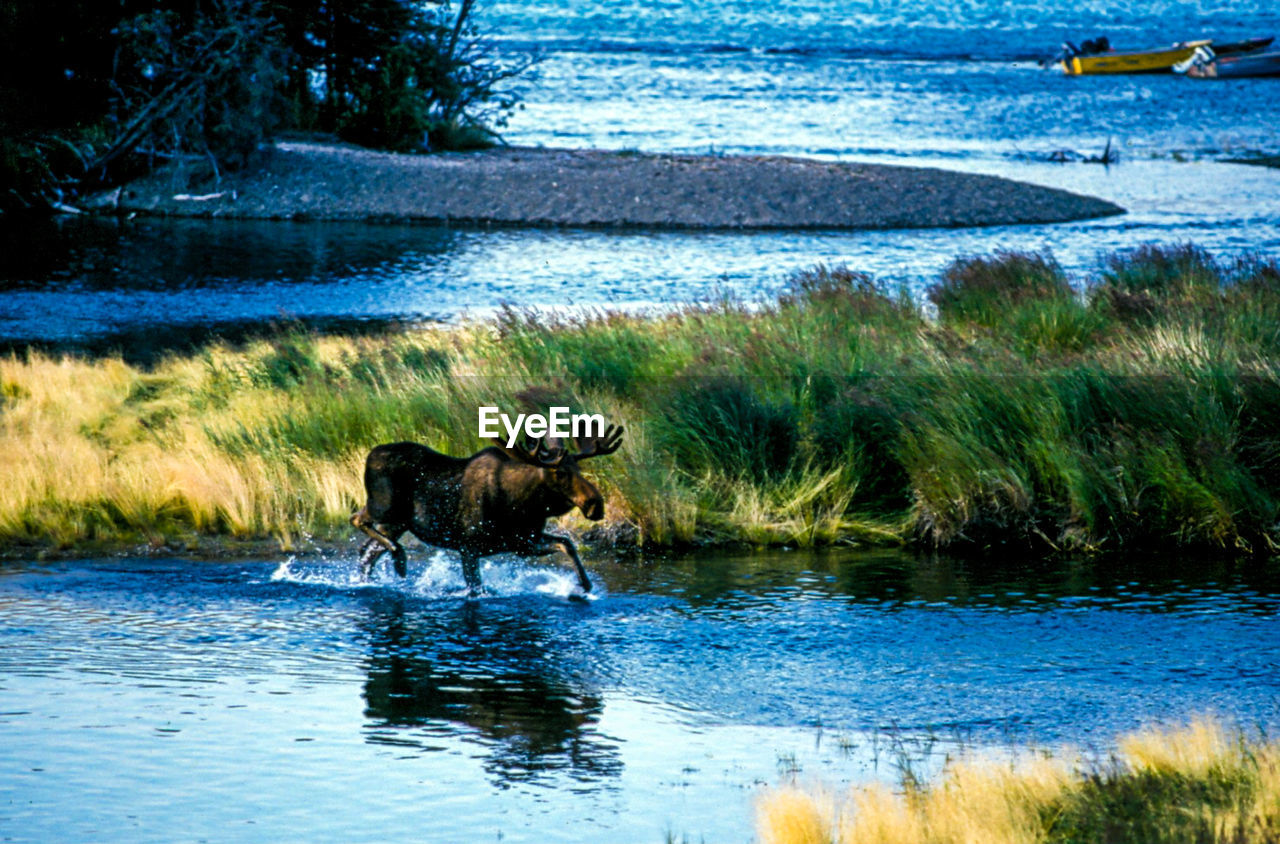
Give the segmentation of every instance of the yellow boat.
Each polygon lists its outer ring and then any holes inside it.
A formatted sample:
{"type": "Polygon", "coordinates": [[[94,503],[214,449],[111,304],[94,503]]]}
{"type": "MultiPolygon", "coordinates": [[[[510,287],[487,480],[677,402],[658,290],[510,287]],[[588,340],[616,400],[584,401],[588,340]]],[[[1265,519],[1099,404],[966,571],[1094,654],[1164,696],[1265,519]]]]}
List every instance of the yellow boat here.
{"type": "Polygon", "coordinates": [[[1067,75],[1158,73],[1170,72],[1173,65],[1188,60],[1197,48],[1210,44],[1211,40],[1198,40],[1176,44],[1166,49],[1123,52],[1108,52],[1091,55],[1077,55],[1064,57],[1059,63],[1067,75]]]}

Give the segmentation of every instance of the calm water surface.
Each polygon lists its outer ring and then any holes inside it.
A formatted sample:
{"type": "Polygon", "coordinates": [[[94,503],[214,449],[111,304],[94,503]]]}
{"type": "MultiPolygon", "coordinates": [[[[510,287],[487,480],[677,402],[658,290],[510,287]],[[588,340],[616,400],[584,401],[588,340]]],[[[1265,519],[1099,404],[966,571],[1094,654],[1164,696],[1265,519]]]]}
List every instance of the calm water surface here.
{"type": "Polygon", "coordinates": [[[602,593],[587,604],[565,600],[573,584],[567,571],[498,559],[484,569],[491,595],[468,603],[453,558],[418,550],[407,582],[356,583],[354,553],[277,562],[199,563],[158,558],[4,565],[0,587],[0,838],[19,841],[332,840],[661,842],[667,832],[695,840],[748,842],[752,799],[761,786],[793,778],[834,784],[892,778],[903,759],[928,769],[959,744],[980,748],[1067,742],[1103,749],[1118,732],[1210,711],[1247,726],[1280,727],[1280,575],[1272,568],[1166,559],[1150,565],[1032,565],[1013,560],[964,563],[851,552],[764,554],[597,562],[602,593]]]}

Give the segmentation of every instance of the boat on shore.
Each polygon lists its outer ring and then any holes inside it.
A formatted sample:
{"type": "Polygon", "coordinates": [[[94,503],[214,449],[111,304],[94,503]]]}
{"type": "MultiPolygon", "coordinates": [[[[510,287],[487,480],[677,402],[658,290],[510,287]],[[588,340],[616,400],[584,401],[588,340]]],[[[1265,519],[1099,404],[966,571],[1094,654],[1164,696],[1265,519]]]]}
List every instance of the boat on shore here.
{"type": "Polygon", "coordinates": [[[1059,63],[1065,73],[1072,76],[1083,75],[1160,73],[1172,72],[1173,66],[1191,59],[1197,48],[1208,47],[1212,40],[1205,39],[1178,43],[1163,49],[1119,52],[1110,51],[1094,53],[1068,50],[1059,63]]]}

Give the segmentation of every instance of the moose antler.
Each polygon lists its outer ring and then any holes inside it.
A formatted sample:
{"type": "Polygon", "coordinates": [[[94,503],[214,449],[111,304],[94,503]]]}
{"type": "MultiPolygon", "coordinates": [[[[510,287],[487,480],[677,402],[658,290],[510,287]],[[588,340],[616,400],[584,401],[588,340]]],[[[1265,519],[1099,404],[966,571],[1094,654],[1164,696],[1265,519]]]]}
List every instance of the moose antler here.
{"type": "Polygon", "coordinates": [[[557,444],[549,447],[541,438],[529,438],[528,440],[518,441],[511,447],[501,446],[508,454],[534,466],[550,468],[559,465],[563,460],[567,452],[563,445],[557,444]]]}
{"type": "Polygon", "coordinates": [[[610,425],[600,437],[583,438],[578,442],[582,450],[574,456],[575,460],[611,454],[619,448],[624,430],[622,426],[610,425]]]}

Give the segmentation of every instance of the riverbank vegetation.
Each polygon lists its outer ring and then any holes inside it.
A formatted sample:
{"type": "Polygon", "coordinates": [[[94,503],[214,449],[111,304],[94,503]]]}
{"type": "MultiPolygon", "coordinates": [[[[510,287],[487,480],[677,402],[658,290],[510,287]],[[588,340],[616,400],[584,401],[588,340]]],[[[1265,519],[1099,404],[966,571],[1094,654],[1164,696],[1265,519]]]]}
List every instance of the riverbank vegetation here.
{"type": "Polygon", "coordinates": [[[410,438],[454,455],[477,450],[477,407],[493,404],[512,414],[563,405],[626,424],[623,449],[588,470],[607,494],[607,520],[589,538],[666,545],[711,541],[800,546],[839,542],[908,543],[957,549],[1004,545],[1071,553],[1172,546],[1250,553],[1274,553],[1280,529],[1280,268],[1262,259],[1221,261],[1185,245],[1106,256],[1089,279],[1070,279],[1048,255],[1000,254],[954,261],[921,303],[848,269],[818,267],[796,274],[777,300],[762,304],[726,300],[643,317],[609,312],[568,316],[507,310],[492,321],[360,336],[323,336],[295,328],[242,346],[216,343],[142,369],[114,357],[87,359],[31,351],[0,360],[0,454],[7,481],[0,489],[0,543],[70,549],[90,543],[195,543],[202,537],[273,538],[287,549],[304,533],[322,541],[346,539],[350,512],[362,503],[362,458],[377,443],[410,438]]]}
{"type": "Polygon", "coordinates": [[[1005,844],[1051,844],[1073,842],[1133,842],[1178,844],[1191,841],[1245,844],[1280,841],[1280,743],[1228,731],[1215,721],[1201,720],[1179,729],[1146,731],[1125,737],[1109,761],[1087,764],[1075,753],[1037,754],[1015,760],[964,758],[950,762],[935,783],[924,782],[907,773],[896,791],[882,784],[858,788],[842,799],[795,787],[778,789],[764,795],[757,807],[757,830],[761,844],[958,844],[981,841],[1005,844]]]}

